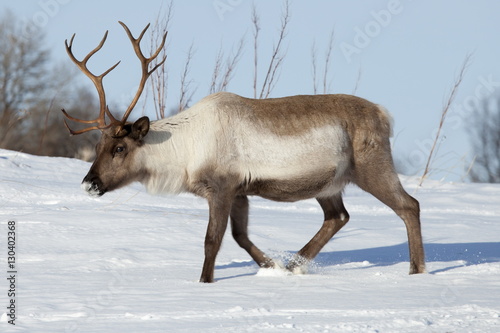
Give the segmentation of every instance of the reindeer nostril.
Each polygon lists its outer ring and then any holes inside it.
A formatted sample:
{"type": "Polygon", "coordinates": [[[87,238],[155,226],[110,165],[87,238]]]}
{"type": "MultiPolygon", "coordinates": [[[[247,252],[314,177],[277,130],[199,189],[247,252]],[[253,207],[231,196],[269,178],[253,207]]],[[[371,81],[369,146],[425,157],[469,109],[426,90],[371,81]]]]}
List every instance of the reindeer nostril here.
{"type": "Polygon", "coordinates": [[[83,180],[81,185],[82,189],[92,196],[100,196],[104,194],[106,190],[103,190],[102,183],[99,178],[95,176],[91,176],[87,175],[83,180]]]}

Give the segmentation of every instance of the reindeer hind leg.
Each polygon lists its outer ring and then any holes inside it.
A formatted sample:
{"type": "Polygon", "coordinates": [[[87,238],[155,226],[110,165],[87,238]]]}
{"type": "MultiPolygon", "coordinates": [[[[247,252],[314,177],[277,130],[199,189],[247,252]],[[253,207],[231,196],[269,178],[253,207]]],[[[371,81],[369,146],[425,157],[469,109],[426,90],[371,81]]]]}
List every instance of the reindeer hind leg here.
{"type": "Polygon", "coordinates": [[[389,207],[404,221],[407,231],[410,259],[410,274],[425,273],[425,258],[421,231],[419,202],[407,193],[402,186],[394,169],[391,155],[380,151],[376,154],[373,153],[371,163],[366,164],[358,163],[356,167],[355,183],[363,190],[373,195],[382,202],[389,207]]]}
{"type": "Polygon", "coordinates": [[[321,228],[315,235],[295,256],[287,265],[287,269],[293,272],[301,272],[303,267],[315,257],[326,244],[349,220],[349,215],[343,204],[342,195],[343,194],[339,193],[329,198],[316,198],[324,212],[324,222],[321,228]]]}

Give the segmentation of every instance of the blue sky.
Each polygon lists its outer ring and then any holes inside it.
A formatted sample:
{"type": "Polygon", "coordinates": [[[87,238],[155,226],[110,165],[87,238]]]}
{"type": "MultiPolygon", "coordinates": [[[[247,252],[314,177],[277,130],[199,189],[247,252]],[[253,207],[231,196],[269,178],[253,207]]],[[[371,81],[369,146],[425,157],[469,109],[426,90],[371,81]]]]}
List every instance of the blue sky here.
{"type": "MultiPolygon", "coordinates": [[[[286,56],[272,97],[313,93],[311,49],[314,41],[317,48],[317,59],[320,72],[331,31],[335,32],[330,68],[330,93],[352,93],[361,73],[356,94],[386,107],[395,119],[394,155],[412,165],[407,171],[421,173],[438,124],[442,108],[466,55],[472,53],[471,62],[450,113],[440,141],[441,145],[433,165],[433,177],[459,181],[474,154],[469,148],[466,127],[470,121],[472,107],[482,98],[498,93],[500,85],[500,44],[498,38],[500,30],[500,1],[418,1],[404,0],[358,1],[290,1],[291,20],[285,46],[286,56]]],[[[208,94],[215,58],[221,47],[228,55],[245,36],[243,54],[228,90],[252,98],[253,54],[251,14],[252,2],[256,5],[261,23],[259,48],[260,74],[262,79],[273,45],[277,40],[283,1],[204,0],[178,1],[174,3],[174,11],[168,37],[168,53],[169,85],[167,105],[177,106],[180,76],[189,47],[193,45],[195,50],[190,77],[196,90],[193,100],[197,101],[208,94]]],[[[19,19],[28,23],[29,29],[42,29],[46,34],[46,41],[54,59],[70,63],[64,49],[64,41],[75,32],[74,53],[81,57],[98,44],[105,30],[110,30],[106,45],[93,59],[90,66],[94,72],[102,71],[118,61],[123,61],[104,81],[109,101],[124,109],[139,80],[139,66],[125,34],[117,21],[122,19],[137,35],[147,23],[155,21],[163,1],[114,1],[41,0],[35,1],[1,1],[0,10],[10,9],[19,19]]],[[[82,84],[89,84],[85,76],[78,74],[82,84]]]]}

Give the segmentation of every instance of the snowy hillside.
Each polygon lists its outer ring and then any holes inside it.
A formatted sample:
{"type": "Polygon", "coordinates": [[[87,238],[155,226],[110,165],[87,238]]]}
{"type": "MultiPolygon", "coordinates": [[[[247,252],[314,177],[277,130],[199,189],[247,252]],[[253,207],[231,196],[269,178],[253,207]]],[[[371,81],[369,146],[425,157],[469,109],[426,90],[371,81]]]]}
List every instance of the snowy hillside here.
{"type": "MultiPolygon", "coordinates": [[[[415,179],[403,179],[404,187],[420,201],[428,274],[410,276],[405,225],[395,214],[371,196],[354,187],[346,189],[345,203],[352,219],[321,252],[306,275],[289,275],[278,270],[260,270],[227,233],[217,261],[214,284],[198,284],[203,260],[203,243],[207,220],[207,205],[203,200],[187,195],[175,197],[154,197],[147,194],[139,184],[93,199],[80,189],[80,183],[90,165],[74,159],[36,157],[0,149],[0,263],[4,276],[0,285],[0,332],[348,332],[500,332],[500,185],[454,184],[426,181],[423,188],[417,188],[415,179]],[[8,235],[9,220],[15,222],[16,241],[15,256],[15,326],[9,324],[9,298],[8,235]]],[[[252,241],[268,254],[285,262],[310,239],[322,224],[322,212],[314,200],[288,204],[253,198],[250,229],[252,241]]]]}

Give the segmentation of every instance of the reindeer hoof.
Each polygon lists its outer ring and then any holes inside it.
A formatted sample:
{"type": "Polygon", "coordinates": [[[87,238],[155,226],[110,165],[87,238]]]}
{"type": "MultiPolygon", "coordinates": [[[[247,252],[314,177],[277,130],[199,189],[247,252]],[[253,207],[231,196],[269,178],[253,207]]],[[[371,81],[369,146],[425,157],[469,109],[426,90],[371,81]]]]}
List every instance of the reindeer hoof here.
{"type": "Polygon", "coordinates": [[[410,271],[409,273],[410,275],[417,274],[422,274],[427,272],[425,266],[425,264],[421,265],[412,265],[411,263],[410,267],[410,271]]]}
{"type": "Polygon", "coordinates": [[[293,273],[294,275],[298,275],[307,274],[308,270],[308,266],[309,260],[306,259],[300,256],[296,256],[287,264],[286,269],[293,273]]]}
{"type": "Polygon", "coordinates": [[[262,268],[273,268],[280,267],[280,263],[276,263],[276,262],[269,258],[266,259],[266,260],[260,263],[259,262],[259,267],[262,268]]]}

